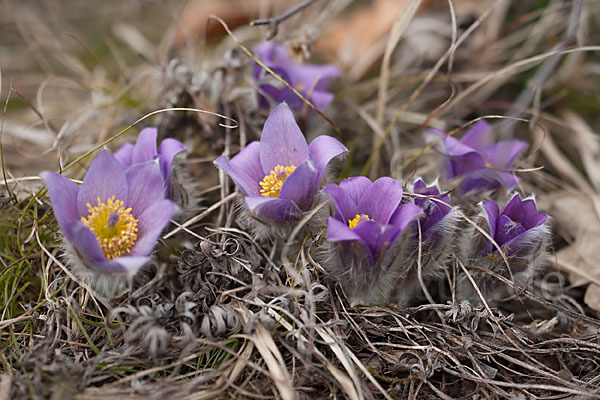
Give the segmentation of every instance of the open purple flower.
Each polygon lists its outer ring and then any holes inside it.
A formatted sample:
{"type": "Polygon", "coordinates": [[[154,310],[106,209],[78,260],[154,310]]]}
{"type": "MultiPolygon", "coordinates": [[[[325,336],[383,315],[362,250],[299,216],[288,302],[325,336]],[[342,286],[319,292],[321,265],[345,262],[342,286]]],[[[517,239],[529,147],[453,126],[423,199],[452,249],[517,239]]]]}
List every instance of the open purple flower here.
{"type": "Polygon", "coordinates": [[[301,213],[309,210],[313,205],[315,195],[319,187],[319,183],[327,165],[333,158],[347,151],[346,147],[330,136],[319,136],[308,145],[288,106],[284,102],[273,110],[266,121],[262,133],[260,142],[252,142],[229,161],[224,155],[216,159],[215,164],[228,174],[244,195],[246,205],[256,218],[266,223],[283,225],[291,221],[296,221],[301,213]]]}
{"type": "Polygon", "coordinates": [[[459,140],[451,136],[446,137],[446,132],[434,130],[437,135],[444,137],[442,152],[447,156],[444,162],[444,169],[448,179],[463,178],[457,190],[458,193],[466,193],[472,191],[484,191],[491,190],[495,191],[504,186],[510,190],[518,184],[519,180],[513,173],[507,171],[513,167],[516,157],[528,147],[526,143],[518,140],[495,142],[491,127],[487,122],[480,120],[470,128],[463,138],[459,140]]]}
{"type": "Polygon", "coordinates": [[[175,209],[175,203],[164,198],[163,180],[158,162],[152,161],[136,164],[126,170],[108,150],[101,150],[92,162],[80,186],[63,176],[47,170],[41,174],[48,189],[54,213],[65,239],[68,250],[72,250],[71,258],[78,261],[74,266],[80,268],[79,272],[92,277],[88,283],[106,293],[114,291],[115,286],[122,285],[123,279],[118,278],[120,274],[133,275],[151,259],[147,256],[153,249],[160,233],[168,223],[175,209]]]}
{"type": "MultiPolygon", "coordinates": [[[[539,241],[548,229],[544,225],[548,218],[547,214],[542,213],[538,213],[534,199],[530,198],[522,201],[519,195],[516,193],[500,213],[497,202],[482,202],[482,207],[485,212],[485,216],[487,221],[490,235],[498,245],[508,256],[517,255],[521,255],[528,252],[529,248],[534,247],[539,245],[539,241]]],[[[482,255],[488,255],[498,251],[496,247],[487,239],[485,244],[482,249],[482,255]]]]}
{"type": "MultiPolygon", "coordinates": [[[[333,65],[296,64],[288,54],[285,46],[266,41],[260,44],[256,50],[257,57],[268,67],[279,75],[305,97],[309,99],[318,109],[324,109],[333,101],[334,95],[326,90],[329,79],[339,77],[341,72],[333,65]]],[[[254,64],[253,77],[260,85],[259,104],[262,108],[270,108],[270,100],[278,103],[286,101],[292,110],[300,110],[305,103],[288,88],[277,81],[265,70],[260,65],[254,64]]]]}
{"type": "Polygon", "coordinates": [[[186,150],[185,145],[175,139],[169,138],[162,141],[157,152],[157,128],[149,127],[142,130],[139,135],[135,145],[128,143],[123,144],[113,155],[125,169],[133,165],[153,160],[158,160],[161,174],[163,178],[165,190],[165,194],[167,198],[172,198],[173,184],[172,163],[175,156],[180,153],[186,150]]]}
{"type": "Polygon", "coordinates": [[[335,205],[335,216],[328,218],[327,240],[333,243],[328,256],[332,272],[340,278],[353,302],[371,304],[379,303],[392,290],[398,279],[403,277],[405,272],[396,267],[401,246],[401,235],[407,226],[422,213],[421,208],[411,203],[401,204],[403,191],[400,182],[388,177],[382,177],[373,182],[365,177],[354,177],[342,181],[339,185],[329,185],[322,190],[330,196],[335,205]]]}

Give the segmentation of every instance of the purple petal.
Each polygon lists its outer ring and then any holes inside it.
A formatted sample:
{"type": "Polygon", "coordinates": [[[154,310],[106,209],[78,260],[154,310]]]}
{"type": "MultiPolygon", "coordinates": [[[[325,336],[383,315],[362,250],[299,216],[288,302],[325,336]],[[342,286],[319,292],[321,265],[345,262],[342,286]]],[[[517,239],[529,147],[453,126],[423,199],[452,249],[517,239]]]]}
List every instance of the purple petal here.
{"type": "Polygon", "coordinates": [[[387,177],[383,177],[378,179],[365,190],[358,204],[358,208],[361,214],[367,214],[373,220],[383,225],[387,224],[392,214],[398,206],[402,198],[402,186],[397,180],[387,177]]]}
{"type": "Polygon", "coordinates": [[[517,186],[518,184],[521,180],[521,178],[512,173],[508,172],[497,172],[497,177],[498,175],[497,181],[508,190],[510,190],[517,186]]]}
{"type": "Polygon", "coordinates": [[[348,178],[340,182],[340,186],[347,195],[352,199],[355,204],[359,203],[362,196],[369,186],[370,187],[373,183],[367,177],[361,176],[354,177],[348,178]]]}
{"type": "Polygon", "coordinates": [[[323,91],[314,91],[311,93],[304,96],[309,98],[309,99],[317,109],[322,110],[328,107],[333,101],[335,97],[332,93],[323,91]]]}
{"type": "Polygon", "coordinates": [[[143,129],[140,133],[135,144],[132,155],[132,164],[135,164],[153,160],[157,153],[156,145],[157,137],[157,129],[152,127],[148,127],[143,129]]]}
{"type": "Polygon", "coordinates": [[[155,246],[159,235],[169,222],[175,210],[175,203],[169,200],[161,200],[148,207],[138,218],[138,239],[134,246],[131,250],[130,255],[139,257],[147,256],[155,246]]]}
{"type": "Polygon", "coordinates": [[[291,221],[297,220],[298,216],[301,212],[291,201],[278,198],[266,197],[246,197],[245,200],[247,206],[257,217],[265,222],[274,222],[280,224],[284,224],[291,221]]]}
{"type": "Polygon", "coordinates": [[[354,230],[350,228],[347,224],[336,219],[328,216],[327,240],[334,242],[341,241],[346,241],[355,240],[364,242],[363,238],[354,230]]]}
{"type": "Polygon", "coordinates": [[[353,230],[367,245],[374,259],[378,259],[383,248],[384,241],[381,237],[386,230],[386,226],[380,224],[374,221],[365,220],[358,223],[358,224],[353,230]]]}
{"type": "Polygon", "coordinates": [[[504,208],[501,214],[506,215],[514,221],[518,221],[524,225],[526,229],[531,229],[541,224],[546,221],[548,216],[546,214],[538,212],[534,199],[527,199],[521,202],[520,196],[516,193],[504,208]]]}
{"type": "Polygon", "coordinates": [[[265,64],[271,68],[272,64],[286,69],[292,68],[294,64],[292,59],[288,56],[286,47],[282,45],[277,45],[270,41],[266,41],[258,45],[255,52],[258,58],[265,64]]]}
{"type": "Polygon", "coordinates": [[[336,139],[329,136],[323,135],[314,139],[310,144],[307,150],[315,161],[318,172],[318,176],[317,180],[319,181],[328,163],[335,157],[343,153],[348,152],[348,149],[336,139]]]}
{"type": "MultiPolygon", "coordinates": [[[[359,212],[358,206],[352,198],[348,195],[349,191],[344,190],[340,183],[340,186],[333,184],[325,187],[323,190],[334,202],[336,209],[336,216],[342,219],[345,224],[356,216],[359,212]]],[[[370,180],[368,184],[371,184],[370,180]]],[[[349,180],[355,178],[350,178],[349,180]]]]}
{"type": "Polygon", "coordinates": [[[499,245],[502,246],[512,239],[515,238],[525,232],[526,230],[520,222],[511,220],[507,215],[501,215],[498,221],[498,225],[496,230],[496,234],[494,238],[499,245]]]}
{"type": "Polygon", "coordinates": [[[121,165],[108,150],[101,150],[91,164],[84,178],[77,197],[77,206],[80,216],[86,217],[89,214],[87,204],[94,206],[98,204],[97,201],[98,197],[104,203],[113,196],[118,200],[125,201],[128,197],[128,187],[124,171],[121,165]]]}
{"type": "Polygon", "coordinates": [[[161,142],[159,149],[160,161],[160,168],[164,179],[167,180],[171,167],[172,162],[174,158],[177,154],[182,152],[186,150],[186,146],[177,140],[171,138],[167,138],[161,142]]]}
{"type": "Polygon", "coordinates": [[[335,66],[330,64],[325,65],[299,64],[294,66],[290,72],[295,85],[300,84],[302,89],[310,94],[311,88],[313,92],[322,92],[326,91],[330,79],[340,77],[340,70],[335,66]]]}
{"type": "Polygon", "coordinates": [[[479,152],[481,152],[488,146],[493,143],[494,139],[492,133],[492,127],[484,120],[480,120],[475,122],[461,140],[463,144],[479,152]]]}
{"type": "Polygon", "coordinates": [[[369,247],[359,235],[342,222],[334,218],[328,217],[327,240],[334,242],[342,242],[342,258],[348,262],[352,259],[356,262],[369,268],[373,266],[375,261],[372,253],[369,247]]]}
{"type": "Polygon", "coordinates": [[[115,272],[119,272],[126,273],[132,275],[136,273],[146,264],[151,260],[150,257],[141,257],[127,256],[123,256],[111,260],[106,262],[102,269],[111,270],[115,272]]]}
{"type": "Polygon", "coordinates": [[[495,233],[497,229],[499,216],[499,208],[496,202],[485,201],[481,203],[481,204],[487,216],[487,221],[490,229],[489,232],[491,237],[493,238],[495,237],[495,233]]]}
{"type": "Polygon", "coordinates": [[[504,186],[513,182],[512,187],[516,186],[516,181],[512,174],[507,174],[511,176],[504,176],[505,173],[499,173],[491,169],[483,169],[471,172],[463,178],[457,190],[457,194],[463,194],[472,191],[481,192],[490,190],[491,191],[495,191],[504,186]]]}
{"type": "Polygon", "coordinates": [[[120,162],[124,169],[129,168],[132,164],[132,157],[134,145],[130,143],[124,143],[118,150],[113,153],[114,157],[120,162]]]}
{"type": "Polygon", "coordinates": [[[396,226],[401,230],[399,231],[403,231],[409,223],[413,221],[417,217],[423,213],[422,209],[416,205],[411,203],[407,203],[399,206],[394,212],[389,221],[390,225],[396,226]]]}
{"type": "Polygon", "coordinates": [[[72,237],[69,241],[72,245],[78,256],[85,265],[99,272],[120,272],[118,271],[106,271],[102,268],[107,261],[105,256],[95,235],[90,229],[81,222],[77,221],[70,225],[68,228],[72,237]]]}
{"type": "Polygon", "coordinates": [[[135,218],[139,218],[150,206],[164,199],[164,186],[160,168],[157,161],[149,161],[144,163],[134,165],[126,170],[125,173],[128,185],[128,198],[125,204],[126,208],[132,207],[132,214],[135,218]]]}
{"type": "Polygon", "coordinates": [[[46,186],[47,186],[51,201],[53,210],[60,228],[67,239],[71,240],[68,226],[74,222],[79,220],[80,217],[77,206],[77,197],[79,190],[79,186],[67,178],[54,172],[48,171],[44,171],[40,175],[44,180],[46,186]]]}
{"type": "Polygon", "coordinates": [[[315,195],[317,188],[318,176],[318,172],[312,160],[308,159],[298,166],[290,176],[283,183],[279,196],[280,199],[287,200],[294,202],[301,210],[306,211],[313,205],[315,195]]]}
{"type": "Polygon", "coordinates": [[[149,257],[134,257],[128,256],[120,257],[110,260],[106,259],[96,237],[93,232],[82,223],[79,222],[72,225],[71,229],[73,238],[70,242],[81,261],[89,268],[98,273],[108,274],[113,273],[127,273],[132,274],[136,272],[145,264],[149,261],[149,257]]]}
{"type": "Polygon", "coordinates": [[[276,107],[271,113],[265,123],[262,133],[260,144],[260,160],[264,174],[266,175],[278,165],[286,166],[299,166],[302,162],[308,158],[308,146],[304,137],[294,118],[292,113],[287,104],[283,103],[276,107]]]}
{"type": "Polygon", "coordinates": [[[485,150],[485,154],[489,163],[494,167],[507,169],[512,167],[515,160],[520,153],[527,149],[528,144],[521,141],[515,140],[513,141],[505,141],[494,144],[490,146],[485,150]]]}
{"type": "Polygon", "coordinates": [[[230,160],[223,156],[216,159],[214,163],[230,176],[230,177],[240,189],[245,196],[260,196],[260,187],[259,182],[263,180],[266,174],[263,171],[260,161],[260,145],[257,141],[251,143],[230,160]]]}

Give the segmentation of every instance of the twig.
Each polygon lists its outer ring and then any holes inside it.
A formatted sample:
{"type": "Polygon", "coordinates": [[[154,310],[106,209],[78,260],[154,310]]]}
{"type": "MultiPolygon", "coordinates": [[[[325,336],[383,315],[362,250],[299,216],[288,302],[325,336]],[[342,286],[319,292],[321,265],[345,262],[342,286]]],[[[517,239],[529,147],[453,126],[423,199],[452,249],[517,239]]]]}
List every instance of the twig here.
{"type": "Polygon", "coordinates": [[[255,20],[250,23],[251,26],[269,25],[269,29],[267,32],[267,40],[269,40],[276,36],[278,31],[278,25],[282,22],[294,15],[303,9],[309,6],[317,0],[305,0],[303,2],[288,10],[282,14],[276,17],[271,18],[259,19],[255,20]]]}

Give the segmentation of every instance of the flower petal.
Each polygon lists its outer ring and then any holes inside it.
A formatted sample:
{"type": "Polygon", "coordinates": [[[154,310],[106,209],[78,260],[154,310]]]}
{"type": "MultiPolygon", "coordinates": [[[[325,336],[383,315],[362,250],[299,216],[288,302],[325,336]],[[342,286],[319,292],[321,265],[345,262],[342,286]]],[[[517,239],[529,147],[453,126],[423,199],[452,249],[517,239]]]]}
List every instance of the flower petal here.
{"type": "Polygon", "coordinates": [[[490,237],[495,238],[495,236],[498,224],[499,212],[499,208],[496,202],[485,201],[481,203],[481,204],[487,216],[487,220],[489,228],[490,237]]]}
{"type": "Polygon", "coordinates": [[[270,41],[265,41],[258,45],[255,51],[258,58],[271,69],[271,65],[277,65],[283,68],[287,69],[293,67],[293,60],[288,56],[286,47],[282,45],[277,45],[270,41]]]}
{"type": "Polygon", "coordinates": [[[112,270],[115,272],[127,273],[129,275],[133,275],[137,273],[144,265],[148,263],[151,259],[150,257],[143,257],[123,256],[108,261],[103,268],[107,270],[112,270]]]}
{"type": "Polygon", "coordinates": [[[373,220],[383,225],[388,224],[389,219],[400,203],[402,196],[402,187],[399,181],[388,177],[383,177],[378,179],[365,190],[358,204],[358,208],[361,214],[367,214],[373,220]]]}
{"type": "Polygon", "coordinates": [[[135,144],[132,155],[132,164],[135,164],[153,160],[157,153],[156,143],[157,139],[157,129],[152,127],[148,127],[143,129],[140,133],[135,144]]]}
{"type": "Polygon", "coordinates": [[[265,222],[274,222],[279,224],[283,224],[288,222],[297,220],[298,216],[301,212],[291,201],[278,198],[266,197],[246,197],[245,201],[250,211],[256,214],[257,217],[265,222]]]}
{"type": "Polygon", "coordinates": [[[171,138],[167,138],[161,142],[158,152],[160,156],[160,168],[164,179],[167,180],[170,170],[172,162],[174,158],[177,154],[182,152],[187,149],[185,145],[177,140],[171,138]]]}
{"type": "Polygon", "coordinates": [[[479,152],[483,152],[485,148],[494,142],[494,139],[492,133],[492,127],[484,120],[480,120],[475,122],[463,137],[460,142],[469,147],[479,152]]]}
{"type": "Polygon", "coordinates": [[[383,248],[379,246],[380,239],[385,230],[387,226],[378,223],[374,221],[365,220],[358,223],[358,224],[353,230],[366,244],[369,248],[374,259],[379,259],[381,252],[383,248]]]}
{"type": "Polygon", "coordinates": [[[290,109],[287,104],[283,103],[273,109],[266,121],[262,133],[260,144],[260,160],[264,174],[266,175],[278,165],[285,166],[299,166],[302,162],[308,158],[308,146],[303,134],[298,126],[290,109]]]}
{"type": "Polygon", "coordinates": [[[94,233],[81,222],[77,222],[71,226],[71,234],[73,238],[70,242],[79,258],[85,266],[98,273],[106,274],[123,273],[133,274],[149,261],[150,257],[136,257],[128,256],[120,257],[110,260],[106,259],[94,233]]]}
{"type": "Polygon", "coordinates": [[[224,170],[240,189],[245,196],[260,196],[260,189],[259,182],[263,180],[266,174],[263,171],[260,161],[260,145],[257,141],[251,143],[230,160],[223,156],[217,158],[214,162],[217,166],[224,170]]]}
{"type": "Polygon", "coordinates": [[[124,143],[118,150],[113,153],[114,157],[120,162],[124,169],[132,165],[132,157],[134,146],[132,143],[124,143]]]}
{"type": "Polygon", "coordinates": [[[77,197],[79,190],[79,186],[67,178],[54,172],[48,171],[43,171],[40,175],[44,180],[45,184],[48,189],[53,210],[59,225],[63,233],[68,240],[70,239],[70,233],[67,228],[72,223],[79,220],[80,216],[77,207],[77,197]]]}
{"type": "Polygon", "coordinates": [[[144,211],[154,204],[164,199],[164,185],[159,165],[157,160],[134,165],[125,171],[128,187],[128,198],[125,206],[132,209],[132,215],[136,218],[140,218],[144,211]]]}
{"type": "Polygon", "coordinates": [[[317,180],[319,181],[328,163],[335,157],[343,153],[348,152],[348,149],[336,139],[329,136],[323,135],[314,139],[310,144],[308,148],[309,153],[315,161],[318,172],[318,176],[317,180]]]}
{"type": "Polygon", "coordinates": [[[534,228],[547,220],[548,216],[543,213],[539,213],[534,200],[532,199],[521,200],[519,195],[515,194],[500,213],[503,215],[507,215],[511,220],[521,222],[526,229],[534,228]]]}
{"type": "Polygon", "coordinates": [[[355,176],[357,177],[352,177],[342,180],[339,185],[348,196],[352,199],[355,204],[358,204],[363,194],[372,183],[370,179],[364,176],[355,176]]]}
{"type": "Polygon", "coordinates": [[[288,200],[294,202],[301,210],[306,211],[313,205],[315,195],[317,190],[318,176],[318,171],[312,160],[307,159],[294,170],[284,182],[281,188],[279,195],[280,199],[288,200]]]}
{"type": "Polygon", "coordinates": [[[496,231],[495,239],[500,246],[502,246],[508,242],[509,240],[513,239],[522,234],[526,231],[525,227],[518,221],[514,221],[506,215],[500,215],[498,221],[498,225],[496,231]]]}
{"type": "Polygon", "coordinates": [[[414,220],[423,213],[423,210],[418,206],[412,203],[407,203],[399,206],[394,212],[389,221],[390,225],[397,226],[402,232],[406,227],[406,226],[414,220]]]}
{"type": "Polygon", "coordinates": [[[507,169],[512,167],[516,158],[525,150],[528,148],[528,144],[522,141],[516,140],[511,141],[503,141],[489,146],[485,151],[485,155],[490,164],[499,168],[505,168],[507,169]]]}
{"type": "Polygon", "coordinates": [[[121,200],[125,201],[128,197],[128,187],[124,171],[122,166],[108,150],[101,150],[91,164],[84,178],[77,197],[77,206],[80,216],[86,216],[89,214],[87,204],[96,205],[98,197],[103,202],[115,195],[116,200],[121,200]]]}
{"type": "Polygon", "coordinates": [[[346,224],[332,217],[328,217],[327,240],[334,242],[341,241],[348,241],[355,240],[359,241],[364,242],[363,238],[353,229],[352,229],[346,224]]]}
{"type": "Polygon", "coordinates": [[[169,200],[161,200],[148,207],[138,218],[138,239],[130,253],[131,256],[146,256],[152,251],[156,244],[160,234],[169,222],[174,213],[176,207],[175,203],[169,200]]]}
{"type": "Polygon", "coordinates": [[[327,88],[330,79],[340,77],[340,70],[335,65],[329,64],[325,65],[297,64],[299,65],[294,65],[290,73],[293,77],[294,83],[296,85],[301,84],[302,89],[310,93],[311,89],[315,92],[324,92],[327,88]]]}
{"type": "Polygon", "coordinates": [[[102,268],[107,261],[96,236],[90,229],[81,222],[77,221],[69,225],[68,230],[71,237],[70,242],[80,259],[86,266],[98,272],[119,272],[117,271],[106,271],[102,268]]]}
{"type": "Polygon", "coordinates": [[[354,218],[359,212],[358,206],[353,199],[349,196],[347,191],[340,185],[340,186],[333,184],[325,187],[323,190],[334,202],[336,209],[336,218],[341,219],[347,226],[348,221],[354,218]]]}

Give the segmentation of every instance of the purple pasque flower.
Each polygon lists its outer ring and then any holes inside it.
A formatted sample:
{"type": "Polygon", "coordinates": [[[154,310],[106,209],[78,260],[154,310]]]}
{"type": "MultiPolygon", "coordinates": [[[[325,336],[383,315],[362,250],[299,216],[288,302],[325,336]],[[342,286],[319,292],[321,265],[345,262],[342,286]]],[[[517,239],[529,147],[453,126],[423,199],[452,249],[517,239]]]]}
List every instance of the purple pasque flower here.
{"type": "Polygon", "coordinates": [[[513,166],[516,157],[528,147],[527,143],[517,140],[495,142],[490,125],[482,119],[474,124],[460,141],[440,130],[433,130],[439,137],[444,137],[442,151],[446,156],[444,162],[444,168],[446,175],[449,179],[463,178],[457,190],[458,193],[465,193],[473,191],[484,191],[491,190],[495,191],[502,187],[510,190],[518,184],[519,178],[509,171],[513,166]]]}
{"type": "Polygon", "coordinates": [[[157,152],[157,129],[152,127],[147,127],[142,130],[139,135],[135,144],[127,143],[123,144],[118,150],[114,152],[114,156],[124,168],[128,168],[133,165],[153,160],[158,160],[160,171],[162,175],[164,184],[166,197],[171,198],[174,184],[171,166],[175,156],[180,153],[186,150],[186,146],[176,139],[168,138],[162,141],[157,152]]]}
{"type": "Polygon", "coordinates": [[[63,176],[46,170],[41,175],[48,189],[54,213],[74,259],[78,261],[74,266],[87,276],[91,276],[89,284],[108,294],[124,280],[119,278],[119,274],[133,275],[150,260],[149,254],[153,249],[161,232],[169,221],[175,210],[175,203],[164,198],[164,188],[161,170],[157,161],[150,161],[133,165],[126,170],[108,150],[101,150],[92,162],[80,186],[63,176]]]}
{"type": "MultiPolygon", "coordinates": [[[[451,213],[452,209],[449,195],[442,196],[440,191],[436,184],[427,186],[422,179],[417,179],[412,186],[413,193],[425,196],[432,196],[428,198],[418,197],[414,198],[414,204],[421,208],[423,212],[419,219],[422,240],[425,241],[435,233],[442,233],[446,229],[439,229],[444,225],[443,220],[451,213]]],[[[418,235],[416,228],[415,231],[418,235]]]]}
{"type": "MultiPolygon", "coordinates": [[[[547,214],[538,212],[534,199],[530,198],[522,200],[518,194],[515,194],[500,213],[498,203],[489,201],[485,201],[481,203],[488,226],[488,232],[497,245],[503,250],[508,257],[522,255],[529,252],[530,248],[538,246],[541,239],[547,232],[545,224],[548,218],[547,214]]],[[[498,251],[496,247],[487,239],[485,244],[481,250],[481,254],[485,256],[489,255],[498,251]]]]}
{"type": "Polygon", "coordinates": [[[308,145],[287,104],[282,103],[273,110],[266,121],[262,132],[260,142],[255,141],[251,143],[230,160],[223,156],[216,159],[215,164],[228,174],[243,194],[248,208],[257,218],[265,223],[283,225],[291,221],[296,221],[301,213],[309,210],[313,205],[315,195],[319,187],[319,183],[327,165],[334,157],[347,152],[347,148],[337,140],[329,136],[319,136],[308,145]]]}
{"type": "MultiPolygon", "coordinates": [[[[492,238],[495,244],[488,239],[474,226],[468,228],[460,241],[459,252],[464,265],[480,267],[469,271],[471,277],[488,303],[517,293],[509,286],[488,271],[510,280],[518,287],[528,284],[539,268],[546,262],[547,244],[549,239],[548,216],[537,211],[535,201],[531,198],[523,200],[516,193],[501,211],[496,203],[487,201],[480,203],[481,209],[480,227],[492,238]],[[502,250],[505,258],[500,254],[498,247],[502,250]]],[[[476,303],[482,301],[465,274],[461,272],[456,287],[456,297],[460,299],[469,299],[476,303]]]]}
{"type": "MultiPolygon", "coordinates": [[[[328,80],[339,77],[340,73],[337,67],[330,64],[324,65],[296,64],[288,54],[285,46],[266,41],[260,44],[256,50],[257,57],[268,67],[279,75],[300,93],[307,98],[319,109],[324,109],[333,101],[334,95],[327,91],[328,80]]],[[[270,108],[270,100],[278,103],[286,101],[292,110],[300,110],[305,103],[287,87],[281,84],[259,65],[255,64],[252,77],[259,83],[260,92],[258,95],[261,108],[270,108]]]]}
{"type": "Polygon", "coordinates": [[[328,217],[327,239],[331,244],[328,255],[331,272],[339,277],[353,303],[362,304],[377,304],[385,300],[400,278],[407,274],[398,264],[403,262],[399,256],[402,246],[401,236],[406,227],[422,213],[421,208],[412,203],[401,204],[403,191],[400,182],[388,177],[383,177],[371,182],[368,178],[360,176],[343,180],[339,185],[329,185],[322,190],[331,197],[335,206],[334,217],[328,217]]]}

